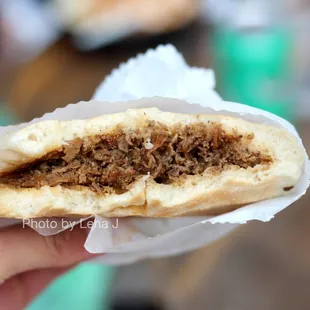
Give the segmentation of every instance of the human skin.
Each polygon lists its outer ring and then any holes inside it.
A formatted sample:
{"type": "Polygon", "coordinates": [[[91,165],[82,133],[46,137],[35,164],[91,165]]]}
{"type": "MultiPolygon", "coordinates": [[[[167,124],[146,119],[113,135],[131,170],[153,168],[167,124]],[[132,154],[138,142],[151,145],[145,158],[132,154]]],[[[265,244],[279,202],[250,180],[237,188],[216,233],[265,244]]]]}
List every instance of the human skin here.
{"type": "Polygon", "coordinates": [[[78,225],[71,231],[65,231],[56,235],[45,237],[28,227],[24,227],[18,225],[0,229],[0,291],[1,309],[6,310],[17,310],[24,309],[29,302],[36,296],[53,280],[80,262],[88,260],[95,256],[85,251],[84,244],[88,233],[88,229],[82,228],[78,225]]]}

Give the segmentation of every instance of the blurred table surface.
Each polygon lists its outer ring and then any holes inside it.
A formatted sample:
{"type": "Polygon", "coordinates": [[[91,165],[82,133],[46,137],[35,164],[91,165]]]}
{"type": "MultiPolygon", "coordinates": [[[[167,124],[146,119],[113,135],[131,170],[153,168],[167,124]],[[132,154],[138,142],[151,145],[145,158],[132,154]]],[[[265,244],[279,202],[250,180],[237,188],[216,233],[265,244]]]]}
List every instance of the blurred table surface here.
{"type": "MultiPolygon", "coordinates": [[[[114,287],[114,295],[128,292],[135,293],[149,289],[152,294],[156,294],[164,300],[169,308],[173,309],[262,310],[310,309],[310,239],[310,222],[309,193],[296,203],[278,215],[268,223],[253,222],[243,226],[228,237],[210,246],[193,253],[174,258],[148,261],[131,266],[120,268],[114,287]]],[[[208,56],[208,29],[194,24],[187,29],[172,35],[141,41],[134,40],[104,48],[95,52],[83,53],[73,49],[69,38],[63,38],[31,62],[5,73],[5,79],[0,87],[0,96],[5,99],[16,112],[20,120],[29,120],[67,104],[89,99],[96,87],[112,69],[136,54],[161,43],[173,43],[183,54],[187,62],[191,65],[207,67],[210,63],[208,56]]],[[[310,123],[304,122],[297,125],[309,152],[310,150],[310,123]]]]}

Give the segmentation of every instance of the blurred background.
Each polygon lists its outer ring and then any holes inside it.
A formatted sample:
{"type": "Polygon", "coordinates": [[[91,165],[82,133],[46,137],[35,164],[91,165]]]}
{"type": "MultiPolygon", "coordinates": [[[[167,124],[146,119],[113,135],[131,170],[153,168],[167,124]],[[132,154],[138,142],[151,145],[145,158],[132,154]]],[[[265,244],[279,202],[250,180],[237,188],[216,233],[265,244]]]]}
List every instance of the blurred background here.
{"type": "MultiPolygon", "coordinates": [[[[0,0],[0,124],[5,125],[30,120],[54,109],[77,101],[90,99],[96,87],[112,69],[136,54],[162,43],[173,43],[191,66],[212,67],[216,74],[218,92],[225,100],[235,101],[268,110],[287,119],[296,125],[310,153],[310,0],[78,0],[0,0]]],[[[151,260],[117,268],[90,264],[81,265],[58,280],[31,304],[27,309],[160,309],[273,310],[310,309],[310,242],[308,238],[310,234],[310,195],[308,194],[269,223],[252,222],[235,231],[229,236],[210,246],[189,254],[167,259],[151,260]]]]}

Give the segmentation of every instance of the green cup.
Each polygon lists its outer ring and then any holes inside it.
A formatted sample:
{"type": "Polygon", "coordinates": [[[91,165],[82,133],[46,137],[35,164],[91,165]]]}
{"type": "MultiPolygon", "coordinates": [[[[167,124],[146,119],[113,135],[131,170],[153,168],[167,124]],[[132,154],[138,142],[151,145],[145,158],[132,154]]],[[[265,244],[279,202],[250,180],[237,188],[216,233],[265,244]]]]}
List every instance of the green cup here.
{"type": "Polygon", "coordinates": [[[291,121],[295,121],[295,111],[292,88],[292,55],[293,39],[291,33],[283,27],[277,27],[273,26],[269,27],[256,29],[237,29],[220,27],[214,30],[212,38],[212,57],[217,79],[218,91],[224,100],[238,102],[269,111],[291,121]]]}

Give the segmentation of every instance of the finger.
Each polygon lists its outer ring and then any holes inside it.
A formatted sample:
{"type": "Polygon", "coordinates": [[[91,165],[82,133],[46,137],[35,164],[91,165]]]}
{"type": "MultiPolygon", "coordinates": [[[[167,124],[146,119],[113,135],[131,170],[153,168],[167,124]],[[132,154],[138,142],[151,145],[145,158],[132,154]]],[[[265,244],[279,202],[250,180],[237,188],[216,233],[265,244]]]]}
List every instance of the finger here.
{"type": "Polygon", "coordinates": [[[24,309],[32,300],[36,296],[45,288],[56,278],[64,273],[70,269],[70,267],[64,267],[62,268],[56,268],[50,269],[36,270],[20,274],[10,279],[0,286],[0,291],[1,309],[6,310],[17,310],[24,309]]]}
{"type": "Polygon", "coordinates": [[[59,267],[65,267],[76,263],[91,257],[91,254],[86,251],[84,247],[84,243],[88,234],[88,230],[77,225],[72,231],[68,230],[53,236],[43,237],[29,227],[24,228],[21,226],[10,227],[0,231],[0,282],[20,273],[36,269],[59,267]]]}

